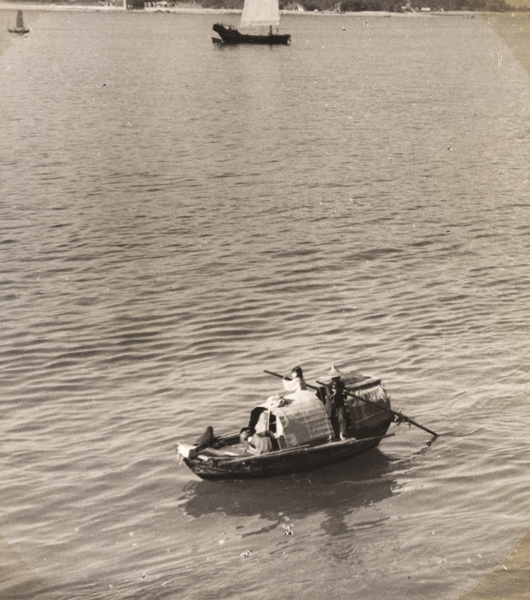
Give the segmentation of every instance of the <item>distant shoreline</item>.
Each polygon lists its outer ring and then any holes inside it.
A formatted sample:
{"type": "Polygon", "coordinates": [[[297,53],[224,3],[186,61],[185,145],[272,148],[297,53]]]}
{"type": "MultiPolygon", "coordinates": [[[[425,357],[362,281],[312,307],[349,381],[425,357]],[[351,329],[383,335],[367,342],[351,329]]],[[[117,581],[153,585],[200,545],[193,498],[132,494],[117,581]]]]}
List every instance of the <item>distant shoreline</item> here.
{"type": "MultiPolygon", "coordinates": [[[[477,11],[428,11],[402,12],[380,11],[366,11],[344,12],[339,13],[331,11],[310,11],[282,10],[281,15],[320,16],[378,16],[413,17],[434,15],[439,16],[469,16],[483,13],[477,11]]],[[[111,12],[118,11],[122,12],[127,10],[122,6],[114,5],[86,4],[38,3],[16,2],[0,2],[0,10],[36,10],[41,12],[50,11],[64,11],[83,12],[96,11],[111,12]]],[[[149,7],[139,10],[131,10],[127,12],[165,13],[198,14],[242,14],[240,9],[205,8],[203,7],[187,6],[183,4],[182,6],[166,7],[149,7]]]]}

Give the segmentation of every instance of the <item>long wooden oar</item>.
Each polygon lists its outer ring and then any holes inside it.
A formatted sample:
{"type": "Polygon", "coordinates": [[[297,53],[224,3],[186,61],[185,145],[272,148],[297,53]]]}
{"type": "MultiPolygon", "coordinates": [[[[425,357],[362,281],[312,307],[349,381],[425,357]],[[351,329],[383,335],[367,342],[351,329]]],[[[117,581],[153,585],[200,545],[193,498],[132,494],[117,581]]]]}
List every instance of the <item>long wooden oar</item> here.
{"type": "MultiPolygon", "coordinates": [[[[285,378],[286,380],[291,381],[292,379],[288,377],[284,377],[283,375],[273,372],[266,370],[264,370],[264,372],[273,376],[283,379],[285,378]]],[[[320,389],[315,386],[311,385],[306,382],[307,387],[319,391],[317,390],[320,389]]]]}
{"type": "MultiPolygon", "coordinates": [[[[402,413],[380,405],[375,402],[369,400],[355,394],[345,389],[344,392],[351,397],[375,406],[377,408],[390,413],[397,417],[397,422],[404,421],[409,423],[429,433],[435,437],[438,437],[438,434],[416,422],[402,413]]],[[[277,373],[266,370],[264,370],[265,373],[284,379],[284,376],[277,373]]],[[[317,380],[317,384],[318,384],[329,389],[331,388],[330,384],[323,383],[317,380]]],[[[319,388],[306,383],[307,387],[318,391],[319,388]]],[[[286,377],[287,381],[291,378],[286,377]]]]}
{"type": "MultiPolygon", "coordinates": [[[[438,434],[416,422],[402,413],[383,406],[377,403],[357,395],[345,389],[344,392],[351,397],[364,402],[372,405],[386,412],[389,412],[397,417],[397,422],[405,421],[429,433],[435,437],[438,437],[438,434]]],[[[318,384],[327,388],[330,389],[332,385],[321,382],[317,380],[318,384]]]]}

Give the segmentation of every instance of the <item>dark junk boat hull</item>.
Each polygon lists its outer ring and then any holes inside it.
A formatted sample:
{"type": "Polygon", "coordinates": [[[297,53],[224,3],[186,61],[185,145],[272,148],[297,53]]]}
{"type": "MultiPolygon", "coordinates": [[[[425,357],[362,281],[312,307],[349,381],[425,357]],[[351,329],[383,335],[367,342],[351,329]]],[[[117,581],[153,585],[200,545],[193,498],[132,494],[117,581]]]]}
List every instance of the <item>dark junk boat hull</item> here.
{"type": "Polygon", "coordinates": [[[348,426],[346,440],[335,440],[333,428],[324,407],[326,389],[323,385],[314,393],[307,391],[283,395],[281,400],[270,401],[256,408],[269,426],[276,429],[275,440],[276,449],[260,454],[252,454],[240,441],[239,434],[235,434],[214,438],[210,444],[200,446],[178,445],[179,459],[199,477],[210,480],[260,478],[306,471],[328,466],[351,458],[376,447],[385,436],[394,417],[390,407],[390,400],[380,380],[351,373],[342,377],[349,393],[345,403],[346,422],[348,426]]]}
{"type": "Polygon", "coordinates": [[[212,41],[215,43],[221,43],[229,45],[246,44],[271,45],[286,45],[291,43],[291,36],[288,34],[277,34],[269,33],[264,35],[244,34],[240,33],[237,29],[226,27],[220,24],[213,24],[213,30],[219,34],[220,38],[212,37],[212,41]]]}

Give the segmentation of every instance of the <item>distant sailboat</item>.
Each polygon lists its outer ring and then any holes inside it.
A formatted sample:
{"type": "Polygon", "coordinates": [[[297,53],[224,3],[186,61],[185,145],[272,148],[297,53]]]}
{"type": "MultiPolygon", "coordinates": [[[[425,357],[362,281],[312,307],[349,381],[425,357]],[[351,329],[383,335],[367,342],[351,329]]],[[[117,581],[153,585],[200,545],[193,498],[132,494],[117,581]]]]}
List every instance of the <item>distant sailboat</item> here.
{"type": "Polygon", "coordinates": [[[29,32],[29,30],[24,25],[23,14],[22,10],[18,10],[17,15],[15,28],[12,29],[8,28],[9,33],[24,34],[29,32]]]}
{"type": "Polygon", "coordinates": [[[242,33],[230,26],[228,27],[218,23],[213,25],[213,30],[219,34],[220,38],[212,37],[213,43],[238,44],[261,44],[266,45],[289,44],[291,39],[289,34],[279,35],[277,31],[280,21],[279,0],[245,0],[240,26],[241,29],[258,28],[257,32],[252,34],[242,33]],[[267,33],[261,33],[260,30],[269,28],[267,33]],[[276,27],[276,33],[273,32],[273,27],[276,27]]]}

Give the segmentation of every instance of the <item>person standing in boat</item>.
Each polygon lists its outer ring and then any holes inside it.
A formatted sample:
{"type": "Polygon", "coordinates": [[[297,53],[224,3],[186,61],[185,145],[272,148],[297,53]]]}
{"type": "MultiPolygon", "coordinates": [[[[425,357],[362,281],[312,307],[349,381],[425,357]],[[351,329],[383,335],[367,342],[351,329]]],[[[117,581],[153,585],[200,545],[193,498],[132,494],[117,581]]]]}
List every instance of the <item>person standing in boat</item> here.
{"type": "Polygon", "coordinates": [[[283,377],[283,384],[286,391],[291,392],[295,392],[307,389],[307,385],[303,377],[303,372],[301,367],[297,366],[292,369],[291,377],[283,377]]]}
{"type": "Polygon", "coordinates": [[[344,402],[345,398],[345,386],[341,378],[341,374],[333,364],[328,376],[331,378],[331,384],[326,397],[325,408],[334,430],[336,437],[343,441],[347,436],[347,427],[344,402]]]}

